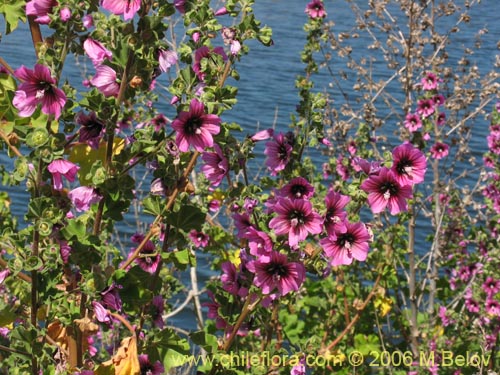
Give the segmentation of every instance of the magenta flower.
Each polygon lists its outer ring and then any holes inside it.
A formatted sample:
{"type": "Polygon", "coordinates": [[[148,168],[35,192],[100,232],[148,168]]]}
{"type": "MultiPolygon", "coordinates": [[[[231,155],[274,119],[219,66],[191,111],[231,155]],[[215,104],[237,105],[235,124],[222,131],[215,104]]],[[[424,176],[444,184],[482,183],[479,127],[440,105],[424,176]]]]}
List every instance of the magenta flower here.
{"type": "Polygon", "coordinates": [[[49,115],[54,115],[56,120],[60,117],[62,109],[66,102],[66,96],[63,91],[57,88],[56,81],[51,75],[49,70],[45,65],[36,64],[33,70],[28,69],[23,65],[14,72],[14,75],[23,82],[18,87],[13,100],[13,104],[19,111],[19,116],[24,117],[30,117],[34,112],[37,106],[41,104],[43,113],[49,115]]]}
{"type": "Polygon", "coordinates": [[[210,239],[210,237],[202,232],[198,232],[198,231],[194,229],[192,230],[191,230],[188,236],[196,247],[205,247],[207,246],[210,239]]]}
{"type": "Polygon", "coordinates": [[[349,203],[350,197],[338,193],[333,190],[329,190],[325,198],[326,211],[324,219],[324,225],[326,230],[329,235],[333,234],[337,231],[343,231],[346,227],[345,223],[347,216],[347,212],[344,211],[345,206],[349,203]]]}
{"type": "Polygon", "coordinates": [[[160,70],[163,72],[167,72],[172,66],[176,64],[178,60],[178,56],[176,52],[171,50],[160,50],[158,59],[159,63],[160,70]]]}
{"type": "Polygon", "coordinates": [[[63,7],[60,11],[60,18],[62,22],[67,22],[71,17],[71,10],[67,7],[63,7]]]}
{"type": "Polygon", "coordinates": [[[313,196],[314,192],[314,188],[305,178],[301,177],[295,177],[288,183],[280,189],[279,194],[284,197],[292,199],[309,199],[313,196]]]}
{"type": "Polygon", "coordinates": [[[50,19],[49,15],[52,11],[52,8],[58,4],[56,0],[32,0],[26,3],[26,13],[28,16],[32,16],[36,17],[35,22],[42,24],[50,24],[50,19]]]}
{"type": "Polygon", "coordinates": [[[96,73],[94,77],[89,82],[94,86],[100,91],[107,97],[112,96],[117,96],[119,92],[120,85],[117,81],[117,76],[115,70],[108,66],[103,64],[96,67],[96,73]]]}
{"type": "Polygon", "coordinates": [[[10,270],[7,268],[1,271],[0,272],[0,285],[2,285],[5,280],[9,275],[10,274],[10,270]]]}
{"type": "Polygon", "coordinates": [[[383,167],[378,175],[372,175],[361,184],[360,188],[368,193],[368,202],[373,213],[381,213],[387,206],[389,209],[391,214],[394,215],[402,211],[407,211],[407,204],[406,199],[412,198],[412,187],[408,185],[402,186],[398,183],[396,176],[393,171],[383,167]]]}
{"type": "Polygon", "coordinates": [[[75,122],[81,126],[79,130],[79,142],[85,142],[94,149],[97,149],[102,138],[103,134],[104,127],[104,123],[99,119],[97,117],[95,112],[90,112],[88,115],[81,111],[75,115],[75,122]]]}
{"type": "Polygon", "coordinates": [[[48,166],[48,171],[52,174],[53,182],[53,186],[55,190],[62,190],[63,188],[62,181],[62,177],[64,177],[70,182],[74,182],[77,172],[81,168],[73,163],[69,161],[62,159],[58,159],[51,162],[48,166]]]}
{"type": "Polygon", "coordinates": [[[482,288],[486,293],[490,297],[496,294],[500,291],[500,280],[495,279],[490,276],[488,276],[485,281],[482,285],[482,288]]]}
{"type": "Polygon", "coordinates": [[[84,212],[89,210],[92,204],[97,203],[102,199],[102,196],[98,194],[94,188],[85,186],[75,188],[68,193],[68,197],[71,201],[73,205],[78,212],[84,212]]]}
{"type": "Polygon", "coordinates": [[[404,123],[404,126],[412,133],[416,131],[420,128],[422,127],[422,122],[419,115],[418,115],[414,113],[408,113],[406,116],[404,123]]]}
{"type": "Polygon", "coordinates": [[[223,273],[221,276],[222,288],[229,293],[236,296],[245,297],[248,295],[248,288],[242,286],[244,279],[240,272],[233,263],[229,262],[225,262],[221,264],[221,269],[223,273]]]}
{"type": "Polygon", "coordinates": [[[229,164],[228,160],[224,155],[219,145],[214,143],[214,148],[215,152],[204,152],[202,155],[202,159],[205,163],[201,169],[205,176],[211,183],[214,186],[218,186],[229,171],[229,164]]]}
{"type": "Polygon", "coordinates": [[[362,222],[352,223],[347,222],[345,230],[337,230],[334,234],[324,238],[319,242],[326,254],[331,259],[329,263],[333,266],[346,265],[350,265],[354,259],[361,261],[367,260],[366,259],[369,249],[370,234],[362,222]]]}
{"type": "Polygon", "coordinates": [[[186,0],[174,0],[174,6],[179,13],[184,14],[186,10],[185,11],[185,6],[186,0]]]}
{"type": "Polygon", "coordinates": [[[219,134],[221,120],[217,115],[211,114],[206,114],[203,103],[194,98],[190,103],[190,108],[188,112],[182,111],[172,123],[172,128],[177,131],[176,142],[180,151],[184,152],[188,151],[189,147],[193,146],[196,151],[202,152],[205,148],[214,146],[213,135],[219,134]]]}
{"type": "Polygon", "coordinates": [[[369,175],[374,174],[378,174],[380,170],[381,166],[381,162],[377,161],[370,162],[360,157],[357,156],[352,159],[351,165],[356,172],[362,171],[366,174],[369,175]]]}
{"type": "Polygon", "coordinates": [[[112,57],[112,52],[105,48],[103,44],[89,37],[84,41],[83,46],[85,52],[91,60],[94,66],[100,65],[106,59],[110,60],[112,57]]]}
{"type": "Polygon", "coordinates": [[[447,156],[449,152],[449,147],[447,144],[440,142],[436,142],[431,148],[430,150],[431,154],[434,158],[438,160],[443,158],[447,156]]]}
{"type": "Polygon", "coordinates": [[[323,18],[327,15],[322,1],[320,0],[313,0],[307,4],[305,11],[311,18],[323,18]]]}
{"type": "Polygon", "coordinates": [[[421,79],[422,88],[427,91],[436,90],[438,87],[438,80],[437,76],[433,73],[431,72],[427,72],[425,76],[421,79]]]}
{"type": "Polygon", "coordinates": [[[391,169],[395,176],[397,181],[401,186],[414,184],[423,182],[426,171],[426,159],[424,154],[419,149],[414,147],[411,143],[408,142],[394,148],[392,152],[393,162],[391,169]]]}
{"type": "Polygon", "coordinates": [[[274,211],[278,214],[269,223],[269,227],[275,230],[276,235],[281,235],[288,234],[289,247],[296,247],[298,243],[306,238],[308,234],[319,234],[322,230],[322,219],[320,215],[313,211],[311,203],[307,200],[299,199],[278,198],[277,202],[274,206],[274,211]]]}
{"type": "Polygon", "coordinates": [[[500,304],[498,301],[491,299],[487,299],[485,303],[485,310],[487,314],[494,316],[500,316],[500,304]]]}
{"type": "Polygon", "coordinates": [[[82,19],[83,26],[88,29],[94,25],[93,16],[90,14],[86,14],[82,19]]]}
{"type": "Polygon", "coordinates": [[[426,118],[432,115],[435,111],[435,104],[433,100],[431,99],[419,99],[417,105],[417,114],[419,114],[422,118],[426,118]]]}
{"type": "Polygon", "coordinates": [[[119,294],[119,289],[122,289],[122,286],[114,283],[107,287],[100,293],[101,297],[102,306],[108,309],[113,309],[117,311],[120,311],[122,307],[122,302],[121,298],[119,294]]]}
{"type": "Polygon", "coordinates": [[[141,0],[101,0],[101,6],[105,9],[117,15],[124,14],[124,20],[129,20],[133,18],[140,8],[141,0]]]}
{"type": "Polygon", "coordinates": [[[273,249],[273,245],[270,237],[264,231],[260,231],[250,226],[244,236],[248,239],[248,245],[250,249],[250,254],[258,257],[261,255],[266,255],[270,253],[273,249]]]}
{"type": "Polygon", "coordinates": [[[287,255],[274,251],[269,255],[260,256],[257,260],[249,262],[247,267],[251,272],[255,273],[254,284],[261,289],[263,294],[270,294],[273,290],[277,289],[281,295],[285,295],[292,291],[298,291],[305,278],[305,268],[302,263],[296,262],[288,262],[287,255]]]}
{"type": "Polygon", "coordinates": [[[108,312],[104,306],[100,303],[96,301],[92,301],[92,305],[95,317],[99,322],[104,323],[109,323],[111,320],[110,316],[108,312]]]}
{"type": "Polygon", "coordinates": [[[283,133],[279,133],[273,137],[273,140],[266,143],[266,147],[264,153],[267,157],[265,165],[271,170],[271,175],[275,176],[279,171],[284,170],[289,161],[292,151],[292,147],[291,143],[287,137],[283,133]]]}
{"type": "MultiPolygon", "coordinates": [[[[139,267],[150,274],[154,274],[156,271],[160,262],[161,258],[157,250],[155,245],[152,241],[148,240],[140,251],[139,256],[135,260],[139,267]]],[[[132,236],[131,240],[133,243],[140,244],[144,240],[145,236],[139,233],[137,233],[132,236]]],[[[136,249],[134,247],[129,254],[130,257],[134,253],[136,249]]]]}
{"type": "Polygon", "coordinates": [[[157,361],[153,364],[152,365],[147,354],[141,354],[138,356],[140,368],[140,374],[155,375],[160,375],[164,374],[165,369],[164,368],[160,361],[157,361]]]}
{"type": "Polygon", "coordinates": [[[254,142],[270,139],[274,134],[274,129],[270,128],[269,129],[263,130],[256,133],[252,136],[249,138],[254,142]]]}
{"type": "Polygon", "coordinates": [[[222,47],[216,47],[211,50],[208,46],[202,46],[195,51],[195,62],[194,60],[193,70],[197,76],[201,81],[204,81],[206,75],[204,71],[202,71],[202,60],[211,58],[211,55],[214,54],[220,55],[222,57],[223,61],[227,61],[228,58],[222,47]]]}
{"type": "Polygon", "coordinates": [[[437,119],[436,121],[438,126],[444,126],[446,123],[446,113],[442,112],[441,111],[438,115],[437,119]]]}
{"type": "Polygon", "coordinates": [[[160,295],[155,295],[157,296],[153,297],[152,304],[152,317],[154,325],[159,328],[162,329],[164,328],[163,311],[164,313],[164,301],[162,296],[160,295]]]}

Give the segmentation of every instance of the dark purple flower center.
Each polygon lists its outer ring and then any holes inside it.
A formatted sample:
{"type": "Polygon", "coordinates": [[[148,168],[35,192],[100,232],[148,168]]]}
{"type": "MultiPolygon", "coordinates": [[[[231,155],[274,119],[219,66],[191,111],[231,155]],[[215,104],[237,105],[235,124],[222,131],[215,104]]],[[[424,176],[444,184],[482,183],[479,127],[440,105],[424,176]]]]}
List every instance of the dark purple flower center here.
{"type": "Polygon", "coordinates": [[[300,198],[307,193],[307,189],[304,185],[296,184],[291,187],[291,191],[292,195],[298,198],[300,198]]]}
{"type": "Polygon", "coordinates": [[[289,215],[289,219],[291,222],[293,227],[297,226],[298,225],[303,225],[306,221],[306,216],[303,211],[297,210],[293,210],[289,215]]]}
{"type": "Polygon", "coordinates": [[[278,149],[278,156],[279,160],[286,160],[288,157],[288,152],[286,146],[283,144],[281,144],[278,149]]]}
{"type": "Polygon", "coordinates": [[[155,370],[152,365],[148,362],[146,363],[142,363],[140,366],[141,375],[153,375],[155,370]]]}
{"type": "Polygon", "coordinates": [[[189,135],[194,135],[199,133],[198,129],[202,127],[203,122],[201,118],[199,117],[191,117],[186,123],[184,128],[184,132],[189,135]]]}
{"type": "Polygon", "coordinates": [[[281,277],[285,277],[287,276],[289,272],[288,268],[285,264],[279,263],[270,263],[265,269],[265,270],[267,274],[281,277]]]}
{"type": "Polygon", "coordinates": [[[79,132],[84,133],[81,137],[85,138],[80,140],[83,141],[99,136],[104,126],[102,122],[99,121],[101,120],[96,119],[94,120],[90,120],[87,122],[82,124],[82,128],[79,132]]]}
{"type": "Polygon", "coordinates": [[[44,81],[39,81],[37,87],[38,85],[38,91],[37,89],[36,97],[39,99],[43,98],[46,94],[52,95],[54,93],[52,84],[44,81]]]}
{"type": "Polygon", "coordinates": [[[337,240],[337,244],[341,247],[347,250],[347,254],[350,259],[352,256],[351,248],[356,239],[355,235],[349,232],[347,232],[339,235],[338,234],[337,240]]]}
{"type": "Polygon", "coordinates": [[[413,167],[413,163],[409,158],[405,157],[402,157],[398,162],[396,166],[396,169],[399,175],[411,175],[412,167],[413,167]]]}
{"type": "Polygon", "coordinates": [[[380,186],[380,193],[384,194],[384,198],[388,194],[390,196],[386,198],[388,198],[392,196],[396,196],[398,194],[399,190],[399,186],[395,183],[391,181],[385,181],[387,182],[383,182],[380,186]]]}

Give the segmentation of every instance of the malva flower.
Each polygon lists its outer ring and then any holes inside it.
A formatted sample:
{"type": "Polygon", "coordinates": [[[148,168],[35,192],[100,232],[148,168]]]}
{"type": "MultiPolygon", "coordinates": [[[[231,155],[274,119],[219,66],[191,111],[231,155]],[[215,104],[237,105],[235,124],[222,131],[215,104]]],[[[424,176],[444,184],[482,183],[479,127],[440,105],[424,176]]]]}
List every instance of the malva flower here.
{"type": "Polygon", "coordinates": [[[440,142],[436,142],[431,148],[430,150],[431,154],[434,158],[438,160],[443,158],[447,156],[449,152],[449,147],[447,144],[440,142]]]}
{"type": "Polygon", "coordinates": [[[55,190],[63,190],[62,177],[64,177],[70,182],[74,182],[77,173],[80,168],[79,166],[69,161],[62,159],[58,159],[52,161],[48,166],[48,171],[52,174],[53,182],[53,186],[55,190]]]}
{"type": "Polygon", "coordinates": [[[489,297],[493,296],[499,292],[500,290],[500,280],[495,279],[490,276],[488,276],[485,281],[482,285],[482,288],[486,293],[489,297]]]}
{"type": "Polygon", "coordinates": [[[261,288],[263,294],[269,294],[277,289],[282,297],[292,291],[298,291],[305,278],[305,268],[302,263],[296,262],[288,262],[287,255],[274,251],[270,254],[261,256],[256,260],[248,263],[247,268],[255,274],[253,282],[257,287],[261,288]]]}
{"type": "Polygon", "coordinates": [[[79,142],[83,142],[87,143],[90,147],[94,149],[98,149],[100,141],[104,133],[104,124],[97,116],[95,112],[90,112],[88,115],[81,111],[75,115],[75,122],[81,126],[79,130],[79,142]]]}
{"type": "Polygon", "coordinates": [[[426,118],[432,115],[435,111],[435,104],[433,100],[431,99],[419,99],[417,103],[417,114],[418,114],[423,117],[421,118],[426,118]]]}
{"type": "Polygon", "coordinates": [[[422,127],[422,122],[419,115],[418,115],[414,113],[408,113],[405,118],[404,125],[409,131],[413,133],[422,127]]]}
{"type": "Polygon", "coordinates": [[[301,177],[296,177],[291,179],[289,183],[288,183],[280,189],[279,194],[284,197],[287,197],[291,199],[308,199],[312,197],[314,193],[314,188],[305,178],[301,177]]]}
{"type": "Polygon", "coordinates": [[[105,288],[101,293],[100,291],[101,298],[101,302],[104,307],[109,309],[113,309],[117,311],[120,311],[122,307],[122,302],[121,298],[119,294],[119,289],[122,289],[122,286],[114,283],[109,286],[105,288]]]}
{"type": "Polygon", "coordinates": [[[270,237],[264,232],[256,229],[250,226],[245,234],[245,238],[248,239],[248,246],[250,249],[250,254],[256,256],[264,255],[268,254],[272,251],[273,247],[272,241],[270,237]]]}
{"type": "Polygon", "coordinates": [[[98,203],[102,198],[102,196],[98,194],[94,188],[85,186],[75,188],[68,193],[68,197],[71,201],[77,212],[84,212],[89,210],[92,204],[98,203]]]}
{"type": "Polygon", "coordinates": [[[320,0],[313,0],[307,4],[305,11],[305,13],[309,15],[309,17],[314,18],[322,18],[326,17],[327,14],[324,8],[323,2],[320,0]]]}
{"type": "Polygon", "coordinates": [[[402,211],[407,211],[407,204],[406,199],[412,198],[412,187],[408,185],[402,186],[398,183],[397,179],[393,171],[385,167],[380,170],[379,175],[372,175],[361,184],[360,188],[368,193],[368,202],[373,213],[381,213],[387,206],[391,214],[394,215],[402,211]]]}
{"type": "Polygon", "coordinates": [[[180,151],[184,152],[188,151],[189,147],[193,146],[196,151],[202,152],[205,148],[214,146],[213,135],[219,134],[221,120],[217,115],[211,114],[206,114],[203,103],[194,98],[190,103],[189,111],[181,111],[177,117],[172,123],[172,128],[177,131],[176,139],[176,143],[180,151]]]}
{"type": "Polygon", "coordinates": [[[423,78],[421,80],[422,88],[427,91],[436,90],[438,87],[438,79],[436,75],[435,74],[431,72],[427,72],[423,78]]]}
{"type": "Polygon", "coordinates": [[[140,374],[155,375],[160,375],[164,374],[165,369],[164,368],[160,361],[157,361],[153,364],[152,365],[147,354],[139,354],[138,357],[140,368],[140,374]]]}
{"type": "MultiPolygon", "coordinates": [[[[145,244],[140,251],[139,256],[135,260],[139,267],[150,274],[154,274],[156,271],[160,262],[161,258],[158,252],[154,243],[149,239],[145,244]]],[[[143,234],[137,233],[131,237],[131,242],[138,244],[142,243],[145,237],[143,234]]],[[[130,257],[134,253],[136,249],[134,247],[129,254],[130,257]]]]}
{"type": "Polygon", "coordinates": [[[320,240],[320,244],[328,257],[330,258],[330,263],[333,266],[350,265],[354,259],[361,261],[366,260],[369,249],[368,243],[371,238],[366,226],[362,222],[352,223],[347,222],[345,230],[336,230],[334,234],[320,240]]]}
{"type": "Polygon", "coordinates": [[[266,147],[264,153],[267,157],[265,164],[271,172],[271,175],[275,176],[279,171],[284,170],[289,161],[292,151],[292,146],[288,140],[283,133],[279,133],[273,137],[273,140],[266,143],[266,147]]]}
{"type": "Polygon", "coordinates": [[[15,77],[22,81],[17,90],[13,99],[13,104],[19,111],[19,116],[24,117],[30,117],[34,112],[40,103],[43,113],[49,115],[54,115],[56,120],[60,117],[62,109],[66,102],[66,94],[56,86],[56,80],[52,77],[49,69],[45,66],[37,63],[32,71],[23,65],[14,72],[15,77]]]}
{"type": "Polygon", "coordinates": [[[418,148],[414,147],[411,143],[407,142],[394,148],[392,152],[393,162],[391,169],[394,173],[397,181],[401,186],[414,184],[423,182],[425,176],[427,164],[425,156],[418,148]]]}
{"type": "Polygon", "coordinates": [[[214,144],[214,148],[215,152],[204,152],[202,155],[202,160],[206,163],[202,166],[201,170],[204,174],[206,178],[210,181],[212,186],[218,186],[229,171],[229,164],[228,160],[223,153],[222,150],[218,144],[214,144]]]}
{"type": "Polygon", "coordinates": [[[176,52],[171,50],[163,50],[163,49],[159,51],[158,58],[159,66],[161,71],[163,72],[167,72],[172,66],[176,64],[178,60],[178,56],[176,52]]]}
{"type": "Polygon", "coordinates": [[[310,234],[317,234],[321,233],[323,220],[319,214],[313,211],[312,204],[308,200],[298,199],[278,198],[277,202],[272,209],[278,214],[269,223],[269,227],[274,230],[277,235],[281,235],[288,234],[289,247],[293,247],[297,246],[299,242],[303,240],[310,234]]]}
{"type": "Polygon", "coordinates": [[[188,236],[196,247],[205,247],[207,246],[210,239],[210,237],[202,232],[196,231],[198,230],[192,229],[194,230],[191,230],[188,236]]]}
{"type": "Polygon", "coordinates": [[[56,0],[32,0],[26,3],[26,15],[36,17],[35,22],[42,24],[50,24],[50,19],[49,15],[52,11],[52,8],[58,4],[56,0]]]}
{"type": "Polygon", "coordinates": [[[216,47],[211,49],[207,46],[202,46],[195,51],[195,57],[193,66],[193,70],[197,76],[201,81],[204,81],[206,75],[204,71],[202,71],[202,60],[212,58],[211,56],[214,54],[221,56],[223,61],[227,61],[228,58],[222,47],[216,47]]]}
{"type": "Polygon", "coordinates": [[[112,57],[112,52],[105,48],[102,43],[93,39],[89,37],[84,41],[83,46],[85,52],[91,60],[94,66],[100,65],[106,59],[110,60],[112,57]]]}
{"type": "Polygon", "coordinates": [[[71,10],[67,7],[63,7],[60,11],[60,18],[62,22],[67,22],[71,17],[71,10]]]}
{"type": "Polygon", "coordinates": [[[101,6],[105,9],[111,12],[116,15],[120,15],[123,14],[125,21],[129,20],[133,18],[140,8],[141,0],[101,0],[101,6]]]}
{"type": "Polygon", "coordinates": [[[119,92],[120,85],[117,81],[117,76],[116,71],[107,65],[101,64],[96,67],[96,73],[94,77],[89,82],[94,86],[100,91],[107,97],[113,96],[117,96],[119,92]]]}
{"type": "Polygon", "coordinates": [[[438,126],[444,126],[446,123],[446,113],[442,112],[441,111],[438,115],[436,122],[438,126]]]}
{"type": "Polygon", "coordinates": [[[336,231],[343,230],[347,227],[345,223],[347,217],[347,213],[344,209],[346,205],[350,202],[350,197],[341,194],[330,189],[325,198],[326,211],[324,219],[324,224],[326,231],[329,235],[335,233],[336,231]]]}
{"type": "Polygon", "coordinates": [[[164,314],[164,301],[162,296],[160,295],[156,295],[152,300],[151,311],[152,319],[155,326],[161,329],[165,328],[164,327],[163,312],[164,314]]]}

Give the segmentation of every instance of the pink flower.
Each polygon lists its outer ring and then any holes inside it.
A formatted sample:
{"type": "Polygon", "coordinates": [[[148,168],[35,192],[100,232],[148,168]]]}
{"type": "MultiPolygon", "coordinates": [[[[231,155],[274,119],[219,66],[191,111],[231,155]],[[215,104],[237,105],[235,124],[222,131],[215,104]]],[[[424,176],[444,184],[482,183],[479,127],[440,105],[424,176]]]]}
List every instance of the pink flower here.
{"type": "Polygon", "coordinates": [[[62,109],[66,102],[66,96],[63,91],[57,88],[56,81],[51,75],[49,70],[45,65],[36,64],[33,71],[22,66],[15,71],[14,75],[23,82],[18,87],[13,100],[13,104],[19,111],[19,116],[24,117],[30,117],[34,112],[37,106],[41,104],[43,113],[49,115],[53,114],[57,120],[60,117],[62,109]]]}
{"type": "Polygon", "coordinates": [[[89,14],[86,14],[82,19],[83,26],[88,29],[93,26],[93,16],[89,14]]]}
{"type": "Polygon", "coordinates": [[[58,240],[58,241],[60,252],[61,259],[62,259],[64,264],[66,264],[69,262],[69,258],[71,254],[72,249],[68,242],[64,240],[58,240]]]}
{"type": "Polygon", "coordinates": [[[326,254],[331,260],[330,262],[332,266],[346,265],[350,265],[354,259],[361,261],[365,261],[369,250],[370,235],[364,224],[360,222],[354,223],[348,223],[347,221],[345,230],[336,230],[334,234],[323,239],[319,242],[326,254]]]}
{"type": "MultiPolygon", "coordinates": [[[[150,274],[154,274],[156,271],[160,262],[161,258],[158,252],[154,243],[149,239],[145,244],[140,251],[139,256],[135,260],[139,267],[150,274]]],[[[132,236],[131,241],[139,245],[144,240],[145,236],[139,233],[137,233],[132,236]]],[[[136,248],[133,248],[129,254],[130,256],[135,252],[136,248]]]]}
{"type": "Polygon", "coordinates": [[[81,126],[79,130],[79,142],[85,142],[94,149],[98,149],[99,144],[101,139],[103,135],[104,125],[102,121],[98,119],[95,112],[91,112],[87,115],[82,112],[78,112],[75,116],[75,122],[81,126]]]}
{"type": "Polygon", "coordinates": [[[2,285],[5,280],[10,273],[10,270],[7,268],[0,271],[0,285],[2,285]]]}
{"type": "Polygon", "coordinates": [[[159,328],[162,329],[164,328],[163,311],[164,313],[164,301],[161,295],[155,295],[157,296],[153,297],[152,304],[152,313],[151,313],[154,325],[159,328]]]}
{"type": "Polygon", "coordinates": [[[174,6],[178,12],[184,14],[186,10],[185,11],[185,6],[186,0],[174,0],[174,6]]]}
{"type": "Polygon", "coordinates": [[[214,148],[215,152],[204,152],[202,155],[202,159],[205,163],[201,169],[205,176],[211,183],[214,186],[218,186],[229,171],[229,163],[218,144],[214,144],[214,148]]]}
{"type": "Polygon", "coordinates": [[[289,247],[293,247],[297,246],[299,242],[303,240],[310,234],[319,234],[322,230],[322,217],[312,209],[312,205],[309,201],[301,199],[296,199],[292,200],[287,198],[279,198],[273,208],[277,215],[269,223],[269,227],[275,230],[276,235],[281,235],[288,234],[289,247]]]}
{"type": "Polygon", "coordinates": [[[292,143],[283,133],[279,133],[273,137],[273,140],[266,143],[266,147],[264,153],[267,157],[265,165],[271,170],[271,175],[275,176],[280,171],[284,169],[289,162],[292,151],[292,143]]]}
{"type": "Polygon", "coordinates": [[[89,210],[92,204],[97,203],[102,199],[102,196],[97,193],[94,188],[85,186],[75,188],[68,193],[68,197],[71,201],[73,205],[78,212],[84,212],[89,210]]]}
{"type": "Polygon", "coordinates": [[[172,66],[176,64],[178,60],[178,56],[176,52],[171,50],[160,50],[158,59],[159,63],[160,70],[163,72],[167,72],[172,66]]]}
{"type": "Polygon", "coordinates": [[[268,254],[273,250],[273,245],[270,237],[263,231],[260,231],[250,226],[245,234],[245,238],[248,239],[248,245],[250,249],[250,254],[257,257],[268,254]]]}
{"type": "Polygon", "coordinates": [[[214,12],[214,15],[217,16],[227,15],[229,13],[226,8],[227,7],[222,7],[220,8],[214,12]]]}
{"type": "Polygon", "coordinates": [[[191,230],[188,236],[196,247],[205,247],[207,246],[210,239],[210,237],[202,232],[198,232],[198,231],[194,229],[192,230],[191,230]]]}
{"type": "Polygon", "coordinates": [[[156,375],[160,375],[164,374],[165,369],[164,368],[160,361],[157,361],[153,364],[151,363],[147,354],[141,354],[138,356],[140,368],[140,374],[156,375]]]}
{"type": "Polygon", "coordinates": [[[402,211],[407,211],[407,204],[406,199],[412,198],[412,187],[408,185],[402,186],[399,184],[394,173],[390,169],[383,167],[378,175],[372,175],[361,184],[360,188],[368,193],[368,202],[373,213],[381,213],[387,206],[389,209],[391,214],[394,215],[402,211]]]}
{"type": "Polygon", "coordinates": [[[91,60],[94,66],[100,65],[106,59],[110,60],[112,57],[112,52],[105,48],[103,44],[89,37],[85,41],[83,44],[84,50],[91,60]]]}
{"type": "Polygon", "coordinates": [[[73,163],[69,161],[62,159],[58,159],[51,162],[48,166],[48,171],[52,174],[53,180],[53,186],[55,190],[62,190],[63,188],[62,181],[62,177],[65,177],[69,182],[74,182],[77,172],[81,168],[73,163]]]}
{"type": "Polygon", "coordinates": [[[446,123],[446,113],[442,112],[441,111],[438,115],[437,120],[437,122],[436,120],[438,126],[444,126],[446,123]]]}
{"type": "Polygon", "coordinates": [[[489,297],[493,296],[499,292],[500,290],[500,280],[495,279],[490,276],[488,276],[485,281],[482,285],[482,288],[486,293],[489,297]]]}
{"type": "Polygon", "coordinates": [[[406,116],[404,123],[404,126],[412,133],[416,131],[420,128],[422,127],[422,122],[420,118],[417,114],[412,113],[408,113],[406,116]]]}
{"type": "Polygon", "coordinates": [[[313,196],[314,192],[314,188],[305,178],[301,177],[295,177],[288,183],[280,189],[279,194],[284,197],[292,199],[309,199],[313,196]]]}
{"type": "Polygon", "coordinates": [[[305,11],[311,18],[323,18],[327,15],[322,1],[320,0],[312,0],[311,2],[307,4],[305,11]]]}
{"type": "Polygon", "coordinates": [[[67,7],[65,7],[60,10],[60,18],[62,22],[67,22],[71,17],[71,10],[67,7]]]}
{"type": "Polygon", "coordinates": [[[335,233],[336,231],[343,230],[347,227],[345,223],[347,216],[347,212],[344,211],[345,206],[349,203],[350,197],[338,193],[333,190],[329,190],[325,198],[326,211],[324,219],[324,225],[326,230],[329,235],[335,233]]]}
{"type": "Polygon", "coordinates": [[[89,82],[94,86],[100,91],[107,97],[112,96],[117,96],[119,92],[120,86],[117,80],[116,72],[110,67],[106,65],[100,65],[96,67],[96,73],[94,77],[89,82]]]}
{"type": "Polygon", "coordinates": [[[212,54],[218,55],[222,57],[223,61],[227,61],[228,58],[222,47],[217,47],[211,50],[208,46],[202,46],[195,51],[195,59],[193,69],[196,74],[200,80],[204,80],[206,75],[204,71],[202,71],[202,60],[211,58],[212,54]]]}
{"type": "Polygon", "coordinates": [[[430,150],[431,154],[434,158],[438,160],[443,158],[447,156],[449,152],[449,147],[447,144],[440,142],[436,142],[431,148],[430,150]]]}
{"type": "Polygon", "coordinates": [[[132,19],[139,9],[141,4],[141,0],[101,0],[101,6],[105,9],[117,15],[124,14],[124,20],[128,20],[132,19]]]}
{"type": "Polygon", "coordinates": [[[234,264],[230,262],[225,262],[221,264],[221,269],[223,273],[221,276],[222,288],[229,293],[233,295],[242,297],[246,297],[248,293],[248,288],[242,286],[243,279],[242,276],[234,264]]]}
{"type": "Polygon", "coordinates": [[[408,142],[394,148],[392,153],[393,159],[393,164],[391,169],[395,175],[397,181],[401,186],[414,184],[423,182],[426,171],[426,159],[424,154],[418,149],[408,142]]]}
{"type": "Polygon", "coordinates": [[[192,99],[190,105],[189,112],[181,111],[177,117],[172,123],[172,128],[177,131],[176,142],[180,151],[184,152],[188,151],[189,147],[193,146],[195,150],[202,152],[207,147],[212,147],[214,143],[212,135],[217,135],[220,131],[220,126],[221,120],[217,115],[211,114],[206,114],[205,112],[203,103],[196,99],[192,99]]]}
{"type": "Polygon", "coordinates": [[[433,100],[431,99],[420,99],[417,104],[417,114],[419,114],[422,118],[426,118],[432,115],[435,111],[435,104],[433,100]]]}
{"type": "Polygon", "coordinates": [[[249,138],[254,142],[265,140],[271,138],[274,134],[274,129],[270,128],[269,129],[263,130],[256,133],[254,135],[249,138]]]}
{"type": "Polygon", "coordinates": [[[263,294],[270,294],[273,290],[277,289],[281,295],[285,295],[292,291],[298,291],[305,278],[305,268],[302,263],[294,262],[288,262],[287,255],[274,251],[271,254],[260,256],[257,260],[249,262],[247,267],[251,272],[255,273],[254,284],[261,289],[263,294]]]}
{"type": "Polygon", "coordinates": [[[93,301],[92,304],[95,317],[99,322],[104,323],[109,323],[111,320],[110,316],[108,312],[104,306],[100,303],[96,301],[93,301]]]}
{"type": "Polygon", "coordinates": [[[438,80],[437,76],[433,73],[431,72],[427,72],[425,76],[421,79],[422,88],[427,91],[434,90],[438,89],[438,80]]]}
{"type": "Polygon", "coordinates": [[[52,8],[58,4],[56,0],[30,0],[26,5],[26,14],[29,16],[35,16],[35,22],[42,24],[50,24],[50,19],[49,15],[52,11],[52,8]]]}

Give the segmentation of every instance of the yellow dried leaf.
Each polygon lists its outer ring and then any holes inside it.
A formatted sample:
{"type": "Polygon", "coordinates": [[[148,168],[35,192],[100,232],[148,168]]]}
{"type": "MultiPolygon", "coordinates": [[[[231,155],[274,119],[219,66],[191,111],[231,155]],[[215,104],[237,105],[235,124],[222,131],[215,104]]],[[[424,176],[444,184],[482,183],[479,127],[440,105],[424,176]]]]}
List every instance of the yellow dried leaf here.
{"type": "Polygon", "coordinates": [[[117,352],[112,359],[102,364],[105,366],[114,366],[115,371],[115,375],[140,375],[140,367],[137,350],[137,340],[135,336],[131,336],[133,337],[128,337],[122,340],[121,344],[117,352]]]}
{"type": "Polygon", "coordinates": [[[47,335],[55,342],[64,350],[67,350],[68,346],[68,335],[67,328],[59,321],[57,320],[48,324],[47,331],[47,335]]]}

